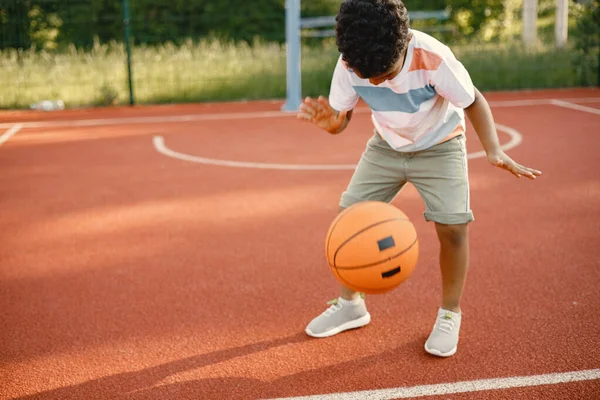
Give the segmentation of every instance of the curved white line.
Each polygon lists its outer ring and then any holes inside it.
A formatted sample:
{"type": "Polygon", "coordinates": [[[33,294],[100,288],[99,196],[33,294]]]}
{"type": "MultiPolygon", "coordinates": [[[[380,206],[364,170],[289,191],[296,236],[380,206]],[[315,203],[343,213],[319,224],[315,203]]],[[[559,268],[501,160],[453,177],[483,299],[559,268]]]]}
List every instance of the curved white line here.
{"type": "Polygon", "coordinates": [[[213,159],[190,155],[173,151],[166,147],[162,136],[153,136],[153,142],[155,147],[158,152],[169,157],[181,160],[203,164],[230,167],[264,169],[287,170],[341,170],[354,169],[356,165],[322,165],[300,164],[282,164],[266,163],[244,162],[233,161],[213,159]]]}
{"type": "Polygon", "coordinates": [[[23,127],[22,124],[15,124],[3,134],[0,137],[0,145],[1,145],[7,141],[19,131],[23,127]]]}
{"type": "MultiPolygon", "coordinates": [[[[497,130],[505,133],[509,135],[510,139],[508,143],[501,145],[501,150],[506,151],[518,146],[522,143],[522,135],[516,130],[507,126],[495,123],[497,130]]],[[[484,150],[477,152],[468,154],[467,157],[469,159],[474,159],[479,158],[486,157],[486,154],[484,150]]]]}
{"type": "MultiPolygon", "coordinates": [[[[354,170],[357,164],[328,165],[312,164],[287,164],[247,162],[214,159],[186,154],[174,151],[166,147],[163,136],[153,136],[153,143],[156,150],[160,153],[168,157],[185,161],[209,165],[239,168],[268,169],[273,170],[321,171],[344,170],[354,170]]],[[[522,141],[522,135],[514,129],[500,124],[496,124],[497,129],[508,134],[511,138],[509,142],[501,146],[501,150],[509,150],[519,145],[522,141]]],[[[486,156],[485,150],[468,154],[469,159],[481,158],[486,156]]]]}

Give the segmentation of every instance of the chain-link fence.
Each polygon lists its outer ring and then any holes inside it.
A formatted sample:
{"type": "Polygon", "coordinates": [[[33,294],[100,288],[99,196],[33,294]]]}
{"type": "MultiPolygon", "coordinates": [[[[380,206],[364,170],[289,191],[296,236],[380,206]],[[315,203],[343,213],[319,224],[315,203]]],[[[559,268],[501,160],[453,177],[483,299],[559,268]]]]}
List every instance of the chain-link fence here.
{"type": "MultiPolygon", "coordinates": [[[[61,99],[69,106],[127,104],[132,96],[136,103],[148,103],[285,98],[286,89],[285,0],[170,0],[0,0],[0,108],[20,108],[45,99],[61,99]],[[128,70],[128,55],[132,61],[128,70]],[[125,43],[131,44],[129,53],[125,43]]],[[[479,3],[443,0],[405,1],[410,12],[426,11],[443,12],[448,18],[417,18],[412,23],[414,28],[424,30],[447,42],[469,69],[477,86],[484,90],[594,85],[598,83],[598,42],[595,38],[585,50],[575,49],[571,37],[567,46],[557,47],[554,40],[554,0],[539,0],[537,43],[526,48],[521,41],[520,1],[496,0],[479,3]]],[[[330,35],[332,27],[315,29],[308,27],[302,30],[302,92],[309,95],[327,93],[337,54],[334,38],[330,35]],[[329,34],[314,33],[329,28],[329,34]]],[[[341,0],[302,0],[302,18],[334,16],[341,0]]],[[[570,30],[576,29],[583,7],[571,2],[570,30]]]]}

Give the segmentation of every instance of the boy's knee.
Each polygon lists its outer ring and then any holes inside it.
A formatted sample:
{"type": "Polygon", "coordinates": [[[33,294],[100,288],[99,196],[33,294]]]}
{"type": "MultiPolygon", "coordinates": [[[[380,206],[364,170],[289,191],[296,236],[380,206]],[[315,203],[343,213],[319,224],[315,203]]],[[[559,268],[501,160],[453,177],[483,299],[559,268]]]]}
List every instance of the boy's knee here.
{"type": "Polygon", "coordinates": [[[436,223],[436,228],[437,232],[440,242],[451,245],[453,247],[459,247],[465,244],[468,239],[468,224],[446,225],[436,223]]]}

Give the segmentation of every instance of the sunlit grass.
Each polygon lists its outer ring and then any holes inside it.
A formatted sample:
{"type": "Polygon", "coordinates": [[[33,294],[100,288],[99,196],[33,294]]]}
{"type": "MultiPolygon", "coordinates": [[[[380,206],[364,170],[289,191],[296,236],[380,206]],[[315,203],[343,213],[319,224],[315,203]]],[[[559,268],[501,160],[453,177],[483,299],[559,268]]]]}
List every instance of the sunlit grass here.
{"type": "MultiPolygon", "coordinates": [[[[284,98],[286,89],[286,46],[271,43],[235,44],[212,41],[188,42],[177,46],[170,43],[152,47],[144,46],[136,47],[133,52],[133,85],[137,103],[157,103],[264,99],[284,98]]],[[[22,108],[44,99],[62,99],[68,107],[125,103],[129,100],[125,49],[121,43],[97,44],[88,52],[71,47],[68,51],[59,53],[7,50],[0,52],[0,108],[22,108]]],[[[561,87],[590,84],[596,82],[578,82],[573,70],[571,51],[542,45],[527,50],[516,41],[514,44],[474,44],[452,47],[458,57],[469,70],[476,85],[483,90],[561,87]]],[[[328,94],[333,67],[339,55],[333,41],[326,41],[320,46],[303,47],[302,74],[303,92],[307,95],[328,94]]]]}

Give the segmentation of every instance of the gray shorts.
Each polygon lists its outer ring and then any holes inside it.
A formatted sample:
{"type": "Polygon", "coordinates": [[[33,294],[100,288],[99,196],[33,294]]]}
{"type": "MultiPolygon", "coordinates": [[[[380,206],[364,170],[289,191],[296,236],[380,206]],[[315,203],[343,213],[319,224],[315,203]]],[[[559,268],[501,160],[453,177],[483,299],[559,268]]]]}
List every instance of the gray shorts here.
{"type": "Polygon", "coordinates": [[[469,223],[474,220],[470,206],[466,142],[464,134],[424,150],[415,152],[399,152],[392,149],[376,132],[373,137],[369,140],[346,191],[342,194],[340,206],[346,208],[356,203],[370,200],[391,202],[407,182],[412,183],[418,191],[426,206],[424,216],[426,220],[448,225],[469,223]]]}

